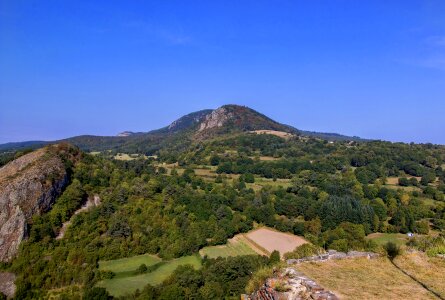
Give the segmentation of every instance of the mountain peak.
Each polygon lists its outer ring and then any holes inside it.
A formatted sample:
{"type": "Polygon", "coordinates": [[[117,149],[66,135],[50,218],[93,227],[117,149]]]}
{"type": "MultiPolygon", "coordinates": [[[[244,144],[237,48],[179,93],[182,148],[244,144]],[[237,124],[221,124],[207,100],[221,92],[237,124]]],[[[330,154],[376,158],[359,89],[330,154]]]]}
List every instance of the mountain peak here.
{"type": "Polygon", "coordinates": [[[211,113],[207,114],[200,124],[199,123],[198,133],[209,132],[215,132],[220,131],[220,132],[243,131],[266,130],[284,131],[285,132],[296,133],[297,130],[289,126],[281,124],[254,110],[248,107],[238,105],[230,104],[228,105],[224,105],[212,111],[211,113]]]}

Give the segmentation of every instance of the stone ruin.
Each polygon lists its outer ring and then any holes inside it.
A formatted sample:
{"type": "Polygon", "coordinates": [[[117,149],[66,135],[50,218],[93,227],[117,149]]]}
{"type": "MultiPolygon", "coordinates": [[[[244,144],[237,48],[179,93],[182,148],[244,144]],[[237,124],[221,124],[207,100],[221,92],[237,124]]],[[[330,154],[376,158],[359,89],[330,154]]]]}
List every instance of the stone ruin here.
{"type": "Polygon", "coordinates": [[[288,265],[296,264],[304,262],[321,262],[334,259],[341,259],[354,258],[365,257],[371,259],[381,256],[378,253],[370,252],[350,251],[346,253],[344,252],[339,252],[335,250],[329,250],[325,253],[321,254],[302,258],[298,259],[289,259],[286,261],[288,265]]]}

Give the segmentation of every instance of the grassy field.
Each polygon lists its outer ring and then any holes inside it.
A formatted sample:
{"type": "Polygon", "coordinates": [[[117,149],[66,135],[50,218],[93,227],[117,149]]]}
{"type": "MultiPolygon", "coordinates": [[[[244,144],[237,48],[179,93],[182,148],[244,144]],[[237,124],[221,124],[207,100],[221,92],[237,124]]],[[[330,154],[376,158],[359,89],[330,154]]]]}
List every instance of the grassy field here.
{"type": "Polygon", "coordinates": [[[408,239],[407,235],[399,233],[373,233],[367,236],[367,238],[376,242],[379,245],[384,245],[388,242],[393,242],[397,244],[398,245],[405,245],[408,240],[408,239]]]}
{"type": "Polygon", "coordinates": [[[224,257],[235,256],[247,255],[258,254],[251,246],[245,238],[240,234],[229,240],[226,245],[212,246],[206,247],[200,250],[200,255],[202,256],[206,255],[210,258],[224,257]]]}
{"type": "MultiPolygon", "coordinates": [[[[325,288],[332,291],[341,299],[390,299],[394,300],[409,299],[438,299],[416,282],[392,265],[388,259],[383,257],[376,259],[368,259],[364,258],[337,260],[332,260],[324,262],[310,263],[304,263],[297,266],[297,269],[301,271],[325,288]]],[[[443,277],[443,270],[442,275],[437,274],[437,282],[443,277]]]]}
{"type": "Polygon", "coordinates": [[[199,256],[195,255],[191,256],[188,256],[168,261],[153,272],[133,276],[113,278],[104,280],[98,283],[97,286],[106,288],[110,294],[116,297],[131,293],[132,293],[138,289],[142,289],[147,284],[155,285],[159,284],[171,275],[178,266],[189,264],[198,270],[201,266],[201,260],[199,256]]]}
{"type": "Polygon", "coordinates": [[[247,184],[247,186],[252,188],[255,190],[260,190],[262,187],[267,185],[275,187],[281,186],[284,188],[286,188],[292,185],[291,180],[289,179],[278,179],[275,181],[272,179],[260,177],[255,177],[255,183],[250,184],[247,184]]]}
{"type": "Polygon", "coordinates": [[[145,264],[147,267],[155,264],[162,261],[161,259],[155,256],[147,254],[135,256],[128,258],[106,261],[99,261],[99,270],[107,270],[116,273],[131,271],[136,270],[141,264],[145,264]]]}
{"type": "Polygon", "coordinates": [[[133,154],[119,153],[114,156],[114,159],[118,160],[122,160],[125,161],[139,159],[137,158],[142,158],[146,159],[147,157],[145,155],[137,154],[133,154]]]}
{"type": "Polygon", "coordinates": [[[394,261],[396,265],[415,278],[426,285],[431,289],[440,294],[445,299],[445,260],[441,258],[435,257],[428,257],[425,253],[421,252],[415,252],[413,253],[408,253],[402,256],[397,257],[394,261]]]}

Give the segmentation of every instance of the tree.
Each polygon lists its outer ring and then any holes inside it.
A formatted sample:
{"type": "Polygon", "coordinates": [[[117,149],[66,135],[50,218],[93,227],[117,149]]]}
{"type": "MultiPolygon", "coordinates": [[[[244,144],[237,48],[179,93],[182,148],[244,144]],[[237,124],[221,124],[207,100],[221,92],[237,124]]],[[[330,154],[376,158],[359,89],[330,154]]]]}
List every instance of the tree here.
{"type": "Polygon", "coordinates": [[[148,268],[147,268],[146,264],[142,264],[137,268],[136,272],[137,270],[137,273],[142,274],[146,272],[147,272],[148,268]]]}
{"type": "Polygon", "coordinates": [[[126,237],[130,236],[132,232],[131,229],[126,221],[119,218],[112,223],[108,231],[109,234],[114,237],[126,237]]]}
{"type": "Polygon", "coordinates": [[[274,265],[280,262],[281,258],[280,260],[280,255],[279,251],[275,250],[274,250],[271,254],[269,258],[269,263],[270,265],[274,265]]]}
{"type": "Polygon", "coordinates": [[[401,186],[409,186],[411,184],[409,180],[405,177],[400,177],[398,180],[398,184],[401,186]]]}
{"type": "Polygon", "coordinates": [[[211,155],[210,161],[210,165],[215,166],[217,166],[219,164],[220,160],[219,156],[215,155],[213,155],[212,157],[211,155]]]}
{"type": "Polygon", "coordinates": [[[83,296],[83,299],[87,300],[106,300],[111,299],[110,295],[108,293],[105,288],[98,287],[94,287],[90,289],[86,289],[83,296]]]}

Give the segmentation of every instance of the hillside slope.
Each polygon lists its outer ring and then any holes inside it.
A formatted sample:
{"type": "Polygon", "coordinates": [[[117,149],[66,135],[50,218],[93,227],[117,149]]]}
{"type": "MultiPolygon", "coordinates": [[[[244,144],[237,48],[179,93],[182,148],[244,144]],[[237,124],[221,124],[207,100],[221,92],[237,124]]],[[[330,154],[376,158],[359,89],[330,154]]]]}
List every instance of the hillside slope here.
{"type": "Polygon", "coordinates": [[[223,134],[262,130],[270,130],[334,141],[366,141],[358,137],[351,137],[333,133],[321,133],[309,131],[301,131],[291,126],[279,123],[264,115],[246,106],[234,105],[224,105],[214,110],[206,109],[188,114],[176,120],[169,125],[162,128],[145,132],[139,132],[125,131],[120,133],[116,136],[101,136],[87,135],[77,136],[53,142],[27,142],[11,143],[0,145],[0,153],[16,151],[25,148],[31,148],[35,149],[47,144],[61,142],[67,142],[77,146],[86,151],[95,151],[114,150],[118,152],[143,153],[151,155],[159,150],[174,147],[182,143],[186,140],[189,142],[196,140],[208,139],[223,134]]]}
{"type": "Polygon", "coordinates": [[[63,189],[67,184],[69,180],[69,176],[67,165],[76,160],[79,155],[78,149],[66,144],[48,146],[25,155],[15,160],[0,168],[0,261],[9,261],[14,257],[18,249],[20,243],[27,235],[27,226],[33,216],[48,211],[58,195],[60,195],[63,189]]]}

